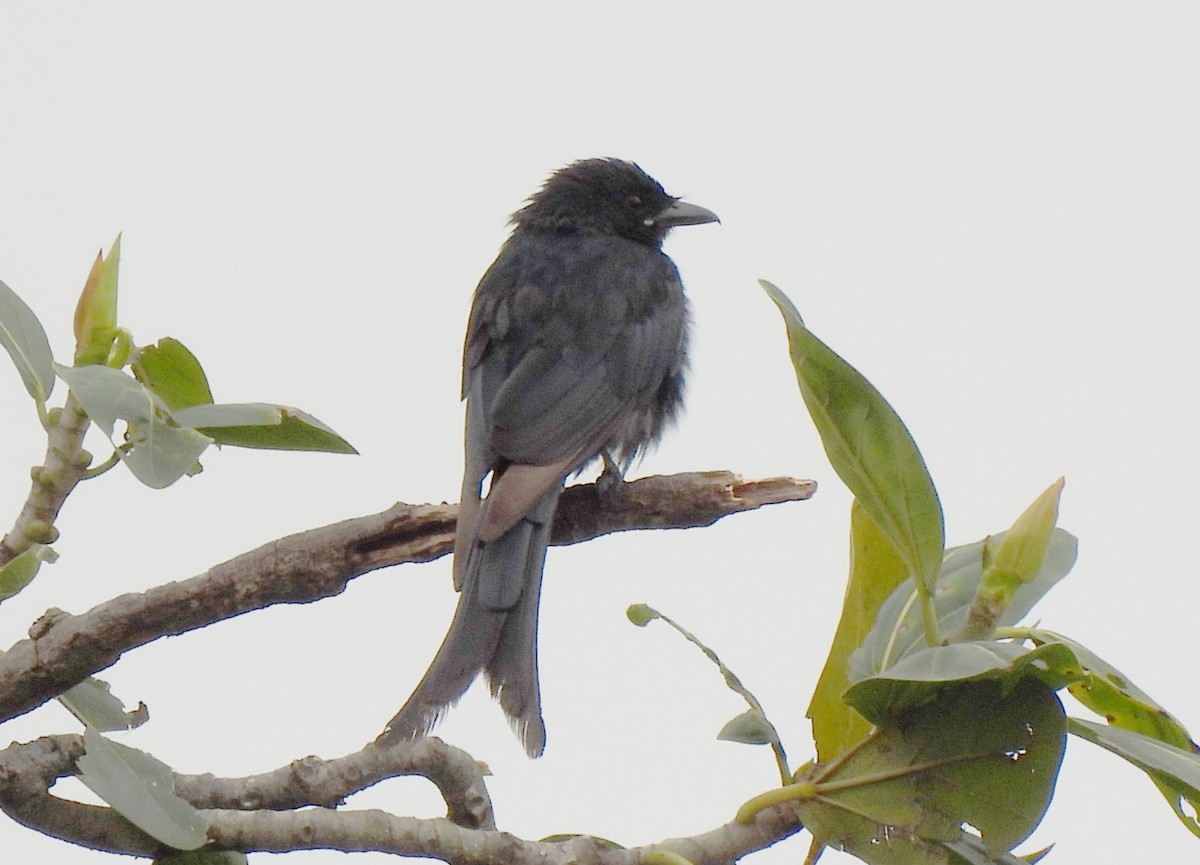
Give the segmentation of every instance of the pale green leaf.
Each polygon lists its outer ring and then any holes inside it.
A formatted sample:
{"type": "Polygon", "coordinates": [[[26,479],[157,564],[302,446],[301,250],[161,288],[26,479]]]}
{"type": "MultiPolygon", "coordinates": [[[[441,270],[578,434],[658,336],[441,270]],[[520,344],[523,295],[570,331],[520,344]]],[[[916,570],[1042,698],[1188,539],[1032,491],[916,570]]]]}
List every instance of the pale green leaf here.
{"type": "Polygon", "coordinates": [[[195,428],[216,428],[250,426],[279,426],[283,421],[285,411],[283,407],[262,403],[218,404],[205,403],[184,408],[175,412],[175,417],[179,422],[195,428]]]}
{"type": "Polygon", "coordinates": [[[73,715],[87,726],[103,731],[121,731],[134,728],[148,720],[148,711],[143,703],[131,712],[126,712],[122,701],[111,694],[109,683],[95,678],[89,677],[60,695],[58,699],[73,715]]]}
{"type": "Polygon", "coordinates": [[[148,754],[107,739],[90,726],[85,733],[85,753],[77,762],[82,782],[118,812],[140,829],[163,843],[180,850],[192,850],[203,846],[207,841],[205,820],[196,809],[174,793],[172,774],[169,767],[148,754]]]}
{"type": "Polygon", "coordinates": [[[119,455],[135,477],[148,487],[159,489],[169,486],[185,475],[194,475],[200,471],[199,457],[213,441],[200,432],[189,428],[176,426],[165,419],[156,417],[154,421],[131,431],[128,437],[129,450],[118,450],[119,455]]]}
{"type": "Polygon", "coordinates": [[[759,745],[770,744],[778,742],[778,734],[774,727],[761,711],[751,709],[735,717],[725,724],[717,736],[719,740],[736,742],[746,744],[759,745]]]}
{"type": "Polygon", "coordinates": [[[14,596],[31,583],[43,563],[54,563],[59,555],[49,546],[35,543],[0,568],[0,601],[14,596]]]}
{"type": "Polygon", "coordinates": [[[1200,825],[1194,816],[1200,809],[1200,756],[1193,750],[1185,750],[1133,731],[1072,717],[1069,721],[1069,729],[1072,734],[1105,748],[1145,771],[1168,800],[1179,819],[1192,833],[1200,837],[1200,825]],[[1186,800],[1191,812],[1182,806],[1186,800]]]}
{"type": "Polygon", "coordinates": [[[109,367],[93,365],[70,367],[55,363],[55,370],[73,392],[91,419],[111,438],[115,432],[117,419],[140,424],[149,424],[157,412],[166,412],[166,406],[155,395],[126,373],[109,367]]]}
{"type": "Polygon", "coordinates": [[[198,458],[212,440],[195,430],[178,424],[160,398],[124,372],[104,366],[67,367],[56,365],[57,372],[67,383],[90,417],[110,438],[114,438],[117,420],[124,420],[128,425],[124,442],[113,442],[123,462],[140,481],[153,488],[164,488],[185,475],[198,471],[198,458]]]}
{"type": "Polygon", "coordinates": [[[53,356],[47,336],[38,318],[17,294],[0,280],[0,343],[9,354],[28,393],[36,400],[43,403],[47,400],[54,386],[53,356]]]}
{"type": "MultiPolygon", "coordinates": [[[[921,617],[913,581],[905,580],[880,607],[875,624],[860,648],[850,656],[850,681],[857,681],[881,672],[908,654],[927,648],[923,638],[921,617]]],[[[982,581],[984,541],[947,549],[933,602],[940,634],[955,634],[963,628],[982,581]]],[[[996,621],[998,626],[1013,625],[1020,621],[1046,593],[1072,569],[1077,555],[1078,540],[1065,530],[1055,528],[1052,533],[1039,571],[1031,581],[1022,584],[996,621]]],[[[992,536],[993,543],[1003,542],[1005,532],[992,536]]]]}
{"type": "Polygon", "coordinates": [[[221,445],[266,449],[315,451],[349,454],[357,454],[356,450],[336,432],[311,415],[292,407],[260,403],[198,405],[180,410],[174,414],[179,423],[195,428],[221,445]]]}
{"type": "Polygon", "coordinates": [[[854,684],[846,693],[844,699],[870,721],[879,723],[927,702],[950,684],[974,680],[998,681],[1007,689],[1027,678],[1034,677],[1057,690],[1080,678],[1079,666],[1072,651],[1064,645],[1052,643],[1033,648],[1016,641],[973,641],[926,648],[908,655],[883,672],[854,684]]]}

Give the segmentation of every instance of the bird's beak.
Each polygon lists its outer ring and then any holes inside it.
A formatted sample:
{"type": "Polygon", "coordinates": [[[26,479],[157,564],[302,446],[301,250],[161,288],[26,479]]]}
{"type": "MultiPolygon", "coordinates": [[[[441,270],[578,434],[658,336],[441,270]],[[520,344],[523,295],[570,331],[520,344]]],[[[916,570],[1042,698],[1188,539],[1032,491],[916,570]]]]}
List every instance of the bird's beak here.
{"type": "Polygon", "coordinates": [[[646,222],[666,228],[677,226],[702,224],[720,221],[717,215],[704,207],[677,200],[668,207],[646,222]]]}

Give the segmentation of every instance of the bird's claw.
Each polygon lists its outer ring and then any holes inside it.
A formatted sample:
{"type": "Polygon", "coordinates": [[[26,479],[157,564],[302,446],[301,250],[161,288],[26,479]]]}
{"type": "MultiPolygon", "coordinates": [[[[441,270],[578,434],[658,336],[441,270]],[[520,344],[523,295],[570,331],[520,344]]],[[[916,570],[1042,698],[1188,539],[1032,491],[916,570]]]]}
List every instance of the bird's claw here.
{"type": "Polygon", "coordinates": [[[603,496],[613,495],[624,483],[624,471],[621,467],[612,457],[609,452],[606,450],[601,452],[604,468],[596,483],[599,493],[603,496]]]}

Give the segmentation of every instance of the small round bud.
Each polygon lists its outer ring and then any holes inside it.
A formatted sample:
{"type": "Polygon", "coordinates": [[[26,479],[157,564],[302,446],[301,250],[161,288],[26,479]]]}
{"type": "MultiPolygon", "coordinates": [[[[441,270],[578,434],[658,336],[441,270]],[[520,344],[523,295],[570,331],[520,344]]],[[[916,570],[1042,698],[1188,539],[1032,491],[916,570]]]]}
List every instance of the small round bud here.
{"type": "Polygon", "coordinates": [[[26,538],[34,543],[47,544],[51,544],[58,540],[59,536],[59,530],[53,525],[42,520],[33,520],[26,526],[25,533],[26,538]]]}
{"type": "Polygon", "coordinates": [[[48,469],[43,465],[37,468],[36,476],[34,479],[40,486],[47,488],[52,488],[58,485],[61,479],[61,475],[59,471],[48,469]]]}

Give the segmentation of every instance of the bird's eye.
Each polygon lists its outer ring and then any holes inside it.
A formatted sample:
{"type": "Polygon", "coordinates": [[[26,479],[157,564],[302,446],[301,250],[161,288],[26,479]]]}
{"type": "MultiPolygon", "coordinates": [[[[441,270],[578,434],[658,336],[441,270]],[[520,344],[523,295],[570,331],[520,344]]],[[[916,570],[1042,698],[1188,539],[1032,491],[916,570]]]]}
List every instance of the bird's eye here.
{"type": "Polygon", "coordinates": [[[632,209],[640,209],[643,203],[640,197],[636,195],[630,195],[626,200],[627,205],[632,209]]]}

